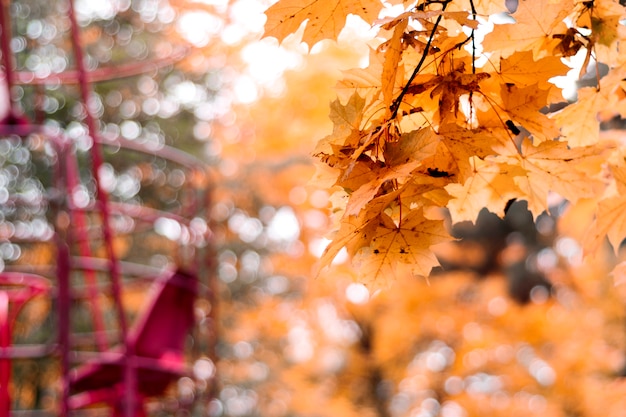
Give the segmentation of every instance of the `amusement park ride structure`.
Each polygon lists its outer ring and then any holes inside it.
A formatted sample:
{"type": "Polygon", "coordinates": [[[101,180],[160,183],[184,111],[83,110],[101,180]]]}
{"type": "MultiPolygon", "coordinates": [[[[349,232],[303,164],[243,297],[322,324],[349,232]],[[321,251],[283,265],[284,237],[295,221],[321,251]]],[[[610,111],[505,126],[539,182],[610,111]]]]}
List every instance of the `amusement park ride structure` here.
{"type": "MultiPolygon", "coordinates": [[[[190,371],[191,361],[199,359],[214,364],[215,314],[210,230],[205,215],[210,185],[206,166],[194,157],[166,145],[152,146],[101,133],[97,114],[89,106],[97,76],[86,68],[81,34],[72,1],[67,5],[74,65],[72,70],[42,78],[16,70],[11,46],[10,1],[2,0],[0,6],[2,73],[9,102],[7,113],[0,123],[0,214],[0,244],[14,252],[0,263],[0,417],[20,414],[12,397],[18,383],[12,374],[21,359],[48,358],[57,364],[59,383],[54,405],[46,411],[29,410],[28,415],[86,415],[102,411],[104,405],[113,416],[146,416],[150,399],[161,396],[181,377],[195,378],[190,371]],[[31,122],[10,97],[15,85],[73,84],[78,87],[83,110],[84,135],[78,138],[56,125],[31,122]],[[116,161],[139,166],[146,170],[158,171],[159,181],[144,186],[146,198],[126,199],[112,195],[103,180],[103,172],[116,167],[116,161]],[[50,337],[41,344],[21,344],[14,341],[14,327],[23,308],[36,300],[45,300],[50,337]],[[143,305],[132,320],[124,302],[126,290],[133,287],[145,294],[143,305]],[[204,310],[197,308],[198,300],[211,307],[204,310]]],[[[162,60],[154,63],[131,64],[115,72],[127,76],[139,68],[154,68],[171,63],[162,60]]],[[[213,382],[204,380],[204,389],[209,392],[213,382]]]]}

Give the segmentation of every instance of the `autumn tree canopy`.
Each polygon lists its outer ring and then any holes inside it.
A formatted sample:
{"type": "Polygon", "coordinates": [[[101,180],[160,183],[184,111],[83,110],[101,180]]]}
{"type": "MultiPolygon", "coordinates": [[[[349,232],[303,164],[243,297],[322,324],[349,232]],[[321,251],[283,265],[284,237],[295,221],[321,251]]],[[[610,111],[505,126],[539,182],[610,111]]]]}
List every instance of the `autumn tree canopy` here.
{"type": "Polygon", "coordinates": [[[320,261],[326,267],[344,247],[359,267],[362,280],[384,286],[390,277],[407,270],[415,275],[427,276],[438,262],[431,248],[452,239],[444,224],[446,207],[453,222],[474,221],[483,206],[502,217],[513,200],[526,200],[534,217],[549,209],[549,197],[558,196],[574,204],[591,201],[595,215],[586,230],[583,245],[587,254],[596,253],[606,236],[615,250],[626,235],[626,163],[623,143],[600,136],[601,122],[626,115],[625,96],[626,59],[623,43],[626,38],[625,9],[617,0],[566,0],[505,2],[501,0],[388,1],[370,0],[310,1],[280,0],[266,11],[265,35],[281,40],[301,29],[302,40],[311,46],[324,39],[336,39],[350,14],[358,16],[378,31],[372,42],[367,66],[346,71],[336,87],[337,99],[330,104],[330,118],[335,127],[330,135],[321,139],[313,152],[321,164],[317,179],[332,184],[332,209],[336,222],[335,232],[320,261]],[[572,75],[590,80],[592,85],[578,89],[576,99],[566,98],[554,78],[572,75]]]}

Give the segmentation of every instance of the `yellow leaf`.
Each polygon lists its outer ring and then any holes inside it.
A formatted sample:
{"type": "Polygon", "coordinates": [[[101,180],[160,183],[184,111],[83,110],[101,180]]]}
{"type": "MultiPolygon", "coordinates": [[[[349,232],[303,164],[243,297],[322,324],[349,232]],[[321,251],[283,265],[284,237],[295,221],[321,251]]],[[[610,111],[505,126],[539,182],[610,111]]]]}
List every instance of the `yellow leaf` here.
{"type": "Polygon", "coordinates": [[[474,167],[470,165],[470,158],[474,156],[482,158],[496,153],[493,148],[502,144],[502,140],[492,133],[490,129],[483,128],[469,129],[465,129],[455,124],[446,124],[440,128],[439,132],[445,145],[454,159],[459,171],[459,181],[464,182],[474,171],[474,167]]]}
{"type": "Polygon", "coordinates": [[[599,248],[605,236],[607,236],[616,254],[623,239],[626,238],[626,166],[610,166],[612,175],[615,180],[616,190],[616,195],[614,195],[599,201],[595,220],[592,225],[590,234],[586,242],[585,247],[587,251],[593,253],[599,248]]]}
{"type": "Polygon", "coordinates": [[[467,11],[455,11],[453,12],[444,12],[443,14],[445,18],[451,19],[455,21],[462,26],[466,26],[472,29],[478,29],[479,25],[479,21],[472,19],[471,13],[467,11]]]}
{"type": "Polygon", "coordinates": [[[353,94],[348,103],[344,106],[337,100],[331,103],[330,119],[333,121],[335,128],[339,127],[346,128],[350,130],[359,128],[365,104],[365,100],[357,94],[353,94]]]}
{"type": "Polygon", "coordinates": [[[351,193],[358,189],[363,185],[375,179],[376,177],[376,173],[380,168],[370,158],[361,158],[361,160],[356,161],[347,169],[341,174],[335,185],[341,186],[346,192],[351,193]]]}
{"type": "Polygon", "coordinates": [[[517,122],[529,131],[539,140],[552,140],[560,137],[560,131],[553,120],[549,119],[546,115],[541,113],[540,110],[547,105],[548,90],[541,90],[535,85],[523,88],[519,88],[514,85],[503,85],[501,94],[504,108],[512,120],[517,122]]]}
{"type": "Polygon", "coordinates": [[[369,245],[377,228],[382,213],[397,196],[399,194],[399,190],[375,198],[369,202],[366,209],[361,211],[357,216],[344,214],[339,223],[339,229],[331,236],[332,240],[323,253],[318,264],[318,272],[324,268],[329,266],[341,249],[345,247],[349,255],[353,256],[360,249],[369,245]]]}
{"type": "Polygon", "coordinates": [[[600,123],[597,117],[599,111],[607,109],[608,101],[605,95],[598,91],[593,87],[586,87],[578,90],[578,100],[556,113],[550,116],[559,125],[563,138],[572,146],[584,146],[599,142],[600,123]]]}
{"type": "Polygon", "coordinates": [[[477,15],[482,16],[486,16],[507,11],[507,8],[503,0],[455,0],[449,6],[447,10],[452,11],[465,11],[472,10],[473,6],[476,10],[477,15]]]}
{"type": "Polygon", "coordinates": [[[386,50],[384,54],[384,62],[382,74],[382,84],[383,102],[388,111],[394,99],[396,82],[398,75],[402,76],[404,71],[398,71],[402,53],[402,40],[404,32],[408,25],[408,18],[402,20],[397,24],[395,25],[393,34],[386,46],[386,50]]]}
{"type": "Polygon", "coordinates": [[[445,229],[443,221],[425,219],[422,210],[415,210],[402,220],[398,227],[389,216],[382,214],[377,229],[369,247],[360,251],[354,261],[358,265],[360,277],[377,286],[386,286],[389,280],[396,276],[406,268],[415,275],[428,276],[433,267],[440,265],[430,247],[434,245],[448,241],[452,239],[445,229]]]}
{"type": "Polygon", "coordinates": [[[518,164],[525,171],[524,175],[515,176],[515,182],[524,194],[528,202],[529,209],[535,217],[548,208],[547,199],[549,191],[553,191],[570,201],[575,202],[582,198],[596,197],[602,186],[602,182],[593,176],[600,172],[604,151],[599,147],[589,146],[585,147],[569,148],[567,143],[556,141],[545,141],[535,146],[527,137],[521,145],[521,153],[509,158],[509,164],[518,164]]]}
{"type": "Polygon", "coordinates": [[[430,93],[431,98],[437,96],[439,97],[438,121],[439,125],[456,120],[460,115],[463,120],[468,117],[459,110],[459,98],[463,95],[480,90],[480,83],[490,78],[490,74],[486,73],[465,73],[465,64],[462,60],[460,65],[454,70],[441,79],[441,83],[430,93]]]}
{"type": "Polygon", "coordinates": [[[341,221],[339,230],[336,233],[331,242],[326,248],[319,262],[320,268],[321,269],[331,264],[331,263],[342,248],[346,247],[349,253],[353,254],[357,250],[363,247],[368,246],[378,225],[378,215],[372,215],[372,211],[363,211],[357,216],[344,216],[341,221]]]}
{"type": "MultiPolygon", "coordinates": [[[[344,76],[338,83],[336,89],[340,100],[344,101],[356,93],[363,96],[366,100],[370,104],[379,98],[380,92],[380,86],[381,78],[384,62],[384,54],[374,49],[370,49],[369,58],[369,65],[365,68],[355,68],[343,72],[344,76]]],[[[396,87],[401,88],[400,83],[396,87]]]]}
{"type": "Polygon", "coordinates": [[[339,0],[335,1],[313,0],[305,3],[299,0],[280,0],[266,11],[267,18],[264,36],[272,36],[281,41],[287,36],[297,31],[301,24],[305,21],[307,22],[302,40],[311,46],[324,39],[336,39],[343,28],[348,14],[353,14],[359,16],[369,23],[373,23],[382,7],[382,3],[378,0],[339,0]]]}
{"type": "MultiPolygon", "coordinates": [[[[333,133],[319,141],[313,154],[319,157],[324,155],[329,156],[337,153],[336,148],[346,146],[354,146],[358,144],[361,137],[360,126],[365,105],[365,100],[357,94],[353,94],[344,106],[338,99],[331,103],[330,119],[333,123],[333,133]]],[[[332,166],[336,165],[340,159],[348,159],[350,155],[335,155],[337,158],[331,158],[332,162],[324,161],[332,166]]]]}
{"type": "Polygon", "coordinates": [[[370,181],[364,184],[351,194],[346,210],[346,215],[356,215],[378,194],[380,189],[387,183],[391,181],[397,185],[406,182],[413,170],[419,166],[421,162],[415,161],[411,161],[403,165],[383,168],[375,172],[375,177],[370,181]]]}
{"type": "Polygon", "coordinates": [[[415,173],[410,183],[407,183],[401,190],[400,197],[400,201],[404,210],[410,210],[422,207],[431,206],[445,207],[449,201],[449,197],[444,188],[451,181],[449,177],[446,177],[444,172],[430,170],[444,176],[439,177],[423,174],[415,173]]]}
{"type": "MultiPolygon", "coordinates": [[[[551,56],[534,61],[532,51],[520,51],[514,53],[506,59],[501,59],[499,67],[492,75],[493,82],[504,84],[513,84],[520,88],[535,85],[542,90],[549,90],[548,103],[550,103],[563,100],[560,90],[553,84],[548,81],[552,77],[565,75],[570,69],[557,57],[551,56]]],[[[497,91],[496,86],[493,91],[497,91]]]]}
{"type": "Polygon", "coordinates": [[[597,43],[610,47],[612,43],[618,39],[618,29],[620,25],[620,21],[624,19],[626,13],[623,5],[609,0],[595,0],[589,14],[591,19],[592,36],[597,43]]]}
{"type": "Polygon", "coordinates": [[[567,29],[562,20],[573,10],[573,0],[544,1],[540,0],[519,1],[517,11],[512,15],[516,22],[512,24],[496,25],[493,31],[486,36],[483,43],[485,51],[497,51],[504,59],[517,51],[532,50],[535,59],[542,58],[548,51],[552,51],[558,40],[551,36],[556,33],[565,33],[567,29]]]}
{"type": "Polygon", "coordinates": [[[486,207],[491,211],[503,217],[505,207],[509,200],[519,197],[520,192],[514,181],[514,176],[520,173],[520,168],[483,160],[475,157],[471,159],[474,174],[462,185],[457,183],[450,184],[445,187],[446,191],[454,198],[448,204],[452,220],[456,223],[463,221],[475,222],[479,212],[486,207]]]}
{"type": "Polygon", "coordinates": [[[421,161],[435,154],[440,138],[431,128],[424,128],[402,134],[396,142],[386,142],[383,154],[386,165],[401,165],[413,161],[421,161]]]}

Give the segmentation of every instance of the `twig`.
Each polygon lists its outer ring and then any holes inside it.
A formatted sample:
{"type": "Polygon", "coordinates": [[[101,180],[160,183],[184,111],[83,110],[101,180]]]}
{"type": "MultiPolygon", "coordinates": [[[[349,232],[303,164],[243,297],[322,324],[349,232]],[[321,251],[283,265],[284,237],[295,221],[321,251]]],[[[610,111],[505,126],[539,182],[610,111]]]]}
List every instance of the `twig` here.
{"type": "Polygon", "coordinates": [[[399,96],[395,100],[392,104],[391,109],[391,120],[395,119],[397,115],[400,105],[410,86],[413,81],[419,72],[429,53],[430,47],[433,40],[438,27],[443,17],[443,13],[448,5],[452,0],[446,0],[441,2],[442,6],[442,14],[439,15],[436,20],[420,60],[409,79],[402,90],[399,96]]]}

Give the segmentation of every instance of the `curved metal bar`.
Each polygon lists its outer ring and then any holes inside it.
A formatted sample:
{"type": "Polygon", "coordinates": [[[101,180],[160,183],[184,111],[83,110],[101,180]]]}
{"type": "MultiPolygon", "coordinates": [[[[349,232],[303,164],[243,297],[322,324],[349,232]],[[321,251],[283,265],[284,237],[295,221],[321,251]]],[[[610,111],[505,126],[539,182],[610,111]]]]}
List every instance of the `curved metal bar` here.
{"type": "Polygon", "coordinates": [[[109,146],[117,146],[121,148],[135,151],[152,156],[156,156],[169,161],[174,162],[182,166],[206,171],[208,167],[204,162],[190,154],[179,149],[177,149],[168,145],[162,145],[157,148],[150,148],[140,143],[120,137],[113,138],[113,139],[100,136],[97,143],[109,146]]]}
{"type": "MultiPolygon", "coordinates": [[[[169,56],[162,58],[156,58],[151,60],[96,69],[88,72],[86,78],[89,83],[108,81],[135,76],[151,71],[156,71],[171,65],[175,64],[184,58],[188,53],[188,49],[184,48],[180,48],[169,56]]],[[[80,72],[77,70],[69,70],[63,72],[49,75],[45,77],[37,77],[34,72],[24,71],[17,71],[13,72],[14,80],[14,84],[25,85],[69,84],[80,84],[80,72]]]]}

